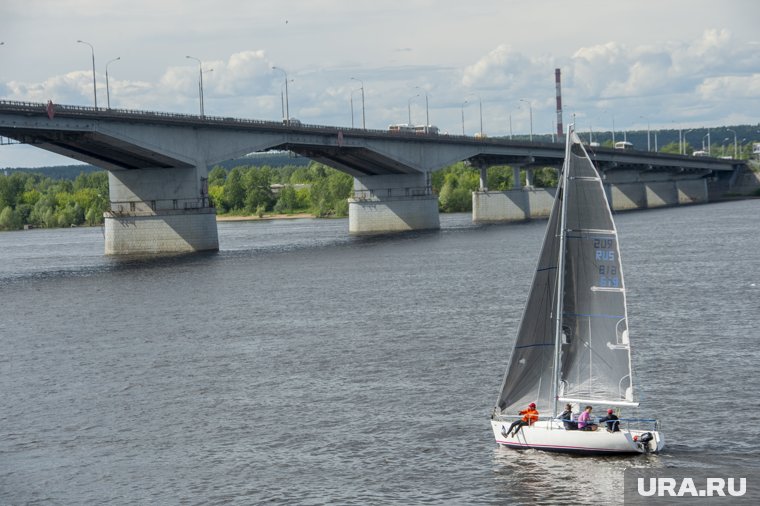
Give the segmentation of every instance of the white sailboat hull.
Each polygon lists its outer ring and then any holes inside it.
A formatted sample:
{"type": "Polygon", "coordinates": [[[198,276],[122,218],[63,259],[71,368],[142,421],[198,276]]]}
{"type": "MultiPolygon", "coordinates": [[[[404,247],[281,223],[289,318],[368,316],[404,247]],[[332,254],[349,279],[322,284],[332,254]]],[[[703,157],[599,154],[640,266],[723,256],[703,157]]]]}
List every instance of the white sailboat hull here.
{"type": "Polygon", "coordinates": [[[621,428],[619,432],[610,432],[600,427],[597,431],[566,430],[560,421],[551,420],[539,421],[533,425],[522,427],[516,435],[506,436],[508,430],[512,420],[503,420],[493,419],[491,423],[496,442],[500,445],[518,449],[536,449],[550,451],[571,453],[594,454],[657,453],[664,447],[664,440],[659,432],[652,430],[645,430],[621,428]],[[638,442],[646,432],[652,435],[652,440],[645,444],[638,442]]]}

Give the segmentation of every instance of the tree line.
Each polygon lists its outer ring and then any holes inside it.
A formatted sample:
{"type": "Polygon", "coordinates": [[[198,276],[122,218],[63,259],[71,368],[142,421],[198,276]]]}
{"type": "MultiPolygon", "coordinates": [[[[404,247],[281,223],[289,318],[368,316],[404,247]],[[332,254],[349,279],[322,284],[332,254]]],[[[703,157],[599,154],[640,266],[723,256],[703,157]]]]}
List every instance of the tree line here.
{"type": "Polygon", "coordinates": [[[27,225],[43,228],[68,227],[82,225],[96,225],[102,223],[104,211],[109,207],[108,178],[105,171],[86,174],[82,173],[73,180],[56,180],[41,174],[16,171],[9,175],[0,175],[0,230],[15,230],[27,225]]]}
{"type": "MultiPolygon", "coordinates": [[[[307,166],[290,165],[279,167],[241,165],[228,169],[218,165],[208,173],[208,197],[219,215],[252,215],[308,213],[318,217],[344,217],[348,215],[348,202],[353,190],[353,177],[319,163],[312,162],[307,166]]],[[[9,175],[0,175],[0,230],[17,230],[27,225],[39,228],[51,228],[103,224],[103,215],[109,205],[108,176],[106,171],[81,173],[74,179],[55,179],[42,174],[25,171],[15,171],[9,175]]],[[[434,173],[432,177],[433,192],[439,196],[440,212],[469,212],[472,208],[471,193],[479,188],[479,171],[461,162],[434,173]]],[[[508,166],[489,167],[487,185],[490,190],[505,190],[513,187],[513,169],[508,166]]],[[[534,174],[534,186],[556,186],[556,171],[552,169],[535,169],[534,174]]],[[[525,176],[523,171],[521,184],[525,184],[525,176]]]]}

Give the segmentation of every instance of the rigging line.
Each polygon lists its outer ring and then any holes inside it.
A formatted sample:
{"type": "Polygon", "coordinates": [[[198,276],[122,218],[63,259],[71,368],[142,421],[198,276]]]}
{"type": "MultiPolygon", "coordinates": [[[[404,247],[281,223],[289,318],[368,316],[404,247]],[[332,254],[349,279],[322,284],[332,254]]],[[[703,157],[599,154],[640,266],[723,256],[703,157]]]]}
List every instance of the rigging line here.
{"type": "Polygon", "coordinates": [[[607,361],[598,351],[594,350],[589,341],[585,339],[580,334],[574,336],[574,340],[576,337],[579,342],[583,343],[592,355],[604,363],[609,369],[613,368],[610,362],[607,361]]]}
{"type": "Polygon", "coordinates": [[[519,346],[515,346],[514,349],[521,349],[539,347],[554,347],[554,343],[537,343],[535,344],[525,345],[519,346]]]}
{"type": "Polygon", "coordinates": [[[563,312],[563,316],[586,318],[592,319],[591,318],[616,319],[626,319],[625,315],[619,315],[600,313],[587,313],[589,314],[579,313],[563,312]]]}

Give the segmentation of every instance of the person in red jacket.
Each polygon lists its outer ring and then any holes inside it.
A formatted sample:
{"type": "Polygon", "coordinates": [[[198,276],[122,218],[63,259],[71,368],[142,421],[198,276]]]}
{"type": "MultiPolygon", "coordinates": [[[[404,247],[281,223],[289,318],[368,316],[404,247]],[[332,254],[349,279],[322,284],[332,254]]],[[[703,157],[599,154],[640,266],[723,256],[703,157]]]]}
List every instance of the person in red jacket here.
{"type": "Polygon", "coordinates": [[[539,413],[536,408],[536,404],[532,402],[529,404],[528,408],[519,412],[520,415],[523,415],[521,419],[512,423],[504,436],[506,437],[510,437],[514,430],[514,435],[517,435],[521,427],[532,425],[539,419],[539,413]]]}

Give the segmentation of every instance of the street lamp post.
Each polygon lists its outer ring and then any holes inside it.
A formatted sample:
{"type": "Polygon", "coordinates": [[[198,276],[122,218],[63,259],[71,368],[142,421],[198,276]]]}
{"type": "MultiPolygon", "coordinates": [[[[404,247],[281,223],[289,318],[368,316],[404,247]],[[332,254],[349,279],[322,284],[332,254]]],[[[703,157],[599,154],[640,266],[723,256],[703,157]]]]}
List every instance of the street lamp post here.
{"type": "Polygon", "coordinates": [[[479,102],[479,112],[480,130],[480,134],[482,138],[483,136],[483,125],[482,104],[482,100],[480,96],[478,94],[479,102]]]}
{"type": "Polygon", "coordinates": [[[411,115],[411,102],[414,98],[419,97],[419,94],[416,94],[408,99],[408,126],[410,127],[412,126],[411,115]]]}
{"type": "Polygon", "coordinates": [[[426,112],[426,120],[425,131],[427,134],[428,128],[430,125],[429,116],[428,95],[426,91],[421,88],[420,86],[416,86],[415,89],[419,89],[425,94],[426,112]]]}
{"type": "MultiPolygon", "coordinates": [[[[201,75],[206,73],[210,73],[214,71],[214,70],[212,67],[211,69],[203,70],[201,71],[201,75]]],[[[205,92],[204,90],[203,97],[203,106],[204,110],[203,112],[205,118],[205,92]]]]}
{"type": "Polygon", "coordinates": [[[528,100],[524,99],[520,99],[521,102],[525,102],[529,107],[530,121],[530,136],[529,138],[532,143],[533,127],[533,120],[532,109],[532,105],[528,100]]]}
{"type": "Polygon", "coordinates": [[[191,59],[197,61],[199,65],[199,105],[200,117],[203,118],[204,116],[204,109],[203,86],[203,76],[202,63],[200,59],[190,56],[186,56],[187,59],[191,59]]]}
{"type": "Polygon", "coordinates": [[[687,137],[686,139],[687,134],[688,134],[694,130],[692,129],[688,130],[683,134],[683,150],[682,154],[685,155],[686,155],[687,141],[687,137]]]}
{"type": "Polygon", "coordinates": [[[107,108],[110,109],[110,98],[109,83],[109,79],[108,66],[112,63],[121,59],[118,57],[116,58],[111,60],[107,62],[106,66],[106,70],[105,74],[106,78],[107,103],[107,108]]]}
{"type": "MultiPolygon", "coordinates": [[[[366,131],[365,112],[365,105],[364,86],[363,81],[354,77],[352,77],[349,79],[354,80],[359,82],[361,86],[360,87],[362,99],[362,126],[366,131]]],[[[353,111],[352,113],[352,124],[353,122],[353,111]]]]}
{"type": "Polygon", "coordinates": [[[94,102],[94,106],[97,110],[97,98],[96,81],[95,60],[94,49],[93,45],[85,41],[81,40],[77,40],[77,43],[87,44],[91,48],[92,60],[92,68],[93,84],[94,102]]]}
{"type": "Polygon", "coordinates": [[[464,107],[468,102],[466,99],[462,104],[461,109],[462,129],[462,135],[465,136],[465,132],[464,115],[464,107]]]}
{"type": "MultiPolygon", "coordinates": [[[[479,93],[471,92],[467,96],[473,95],[478,97],[479,101],[479,122],[480,126],[478,135],[483,136],[483,127],[482,104],[482,99],[479,93]]],[[[464,115],[462,111],[463,133],[464,136],[464,115]]],[[[469,103],[466,99],[463,105],[469,103]]]]}
{"type": "Polygon", "coordinates": [[[290,121],[289,108],[288,81],[287,72],[281,68],[274,66],[271,69],[280,71],[284,74],[285,84],[285,110],[286,116],[284,122],[288,125],[290,121]]]}
{"type": "Polygon", "coordinates": [[[353,130],[354,126],[354,119],[353,100],[353,93],[357,90],[352,90],[350,94],[350,102],[351,122],[351,127],[353,130]]]}
{"type": "Polygon", "coordinates": [[[647,122],[647,151],[651,151],[650,131],[650,123],[648,118],[643,116],[640,116],[641,119],[645,119],[647,122]]]}
{"type": "Polygon", "coordinates": [[[732,132],[734,135],[734,159],[738,159],[738,153],[737,138],[737,134],[734,130],[730,129],[727,129],[727,131],[732,132]]]}

